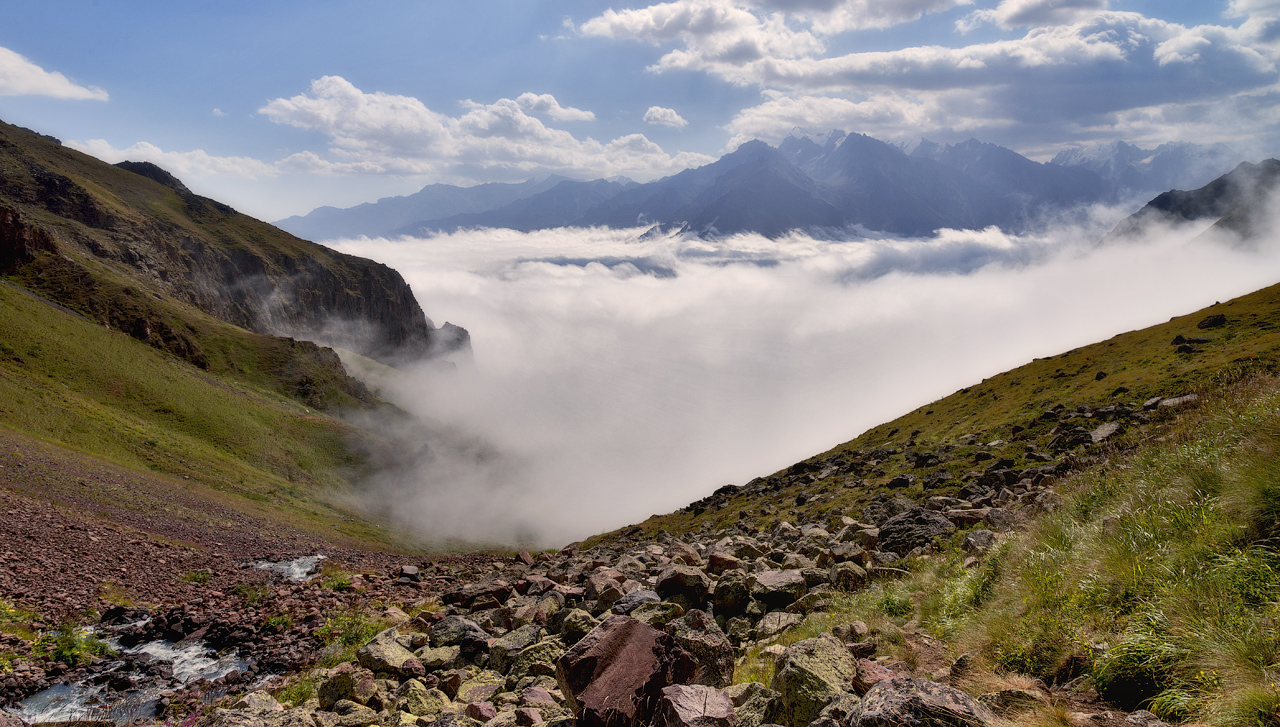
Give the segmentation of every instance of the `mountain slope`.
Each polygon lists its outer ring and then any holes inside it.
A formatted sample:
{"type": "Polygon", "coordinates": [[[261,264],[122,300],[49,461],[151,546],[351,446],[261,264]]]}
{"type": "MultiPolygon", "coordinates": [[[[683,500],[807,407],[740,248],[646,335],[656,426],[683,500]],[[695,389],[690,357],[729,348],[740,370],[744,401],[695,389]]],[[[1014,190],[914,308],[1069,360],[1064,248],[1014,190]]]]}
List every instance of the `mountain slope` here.
{"type": "Polygon", "coordinates": [[[350,237],[392,235],[398,229],[429,220],[441,219],[457,215],[490,211],[550,189],[568,178],[557,175],[549,175],[542,179],[531,179],[520,184],[492,183],[466,187],[438,184],[429,185],[413,195],[386,198],[349,208],[320,207],[303,216],[295,216],[273,223],[278,227],[305,239],[328,240],[350,237]]]}
{"type": "Polygon", "coordinates": [[[1120,240],[1140,235],[1153,223],[1178,223],[1210,218],[1219,218],[1214,227],[1235,233],[1244,241],[1269,228],[1263,227],[1274,213],[1275,190],[1280,186],[1280,160],[1270,159],[1255,165],[1244,161],[1230,172],[1200,188],[1188,191],[1174,190],[1162,193],[1134,214],[1119,223],[1108,236],[1108,240],[1120,240]]]}
{"type": "Polygon", "coordinates": [[[547,190],[520,199],[498,208],[481,212],[460,214],[438,219],[421,220],[393,231],[393,235],[421,235],[441,231],[449,232],[468,227],[498,227],[526,231],[572,225],[586,212],[604,203],[626,189],[627,185],[615,181],[597,180],[590,182],[564,180],[547,190]]]}
{"type": "MultiPolygon", "coordinates": [[[[132,291],[143,301],[166,299],[191,305],[219,319],[257,332],[291,335],[332,343],[384,360],[430,355],[436,345],[450,345],[427,319],[400,275],[383,265],[336,252],[295,237],[216,202],[193,194],[166,172],[146,163],[112,167],[33,133],[0,122],[0,207],[4,216],[6,272],[20,275],[27,264],[57,269],[64,279],[116,274],[133,280],[147,292],[132,291]],[[58,253],[42,258],[37,251],[58,253]]],[[[128,324],[142,329],[161,324],[153,311],[128,324]]],[[[46,288],[49,297],[78,295],[77,285],[46,288]]],[[[27,283],[38,286],[54,275],[48,270],[39,275],[27,275],[27,283]]],[[[152,330],[150,338],[165,336],[152,330]]]]}

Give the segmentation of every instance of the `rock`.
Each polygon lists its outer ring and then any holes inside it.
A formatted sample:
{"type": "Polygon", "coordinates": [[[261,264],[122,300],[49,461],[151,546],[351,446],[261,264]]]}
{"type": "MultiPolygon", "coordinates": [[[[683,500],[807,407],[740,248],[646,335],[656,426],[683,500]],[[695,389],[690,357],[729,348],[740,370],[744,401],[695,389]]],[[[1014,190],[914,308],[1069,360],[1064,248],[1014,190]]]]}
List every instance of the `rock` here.
{"type": "Polygon", "coordinates": [[[669,623],[664,630],[673,637],[679,646],[694,656],[698,663],[693,683],[722,689],[732,683],[734,668],[734,650],[727,637],[712,618],[703,611],[694,609],[684,616],[669,623]]]}
{"type": "Polygon", "coordinates": [[[1011,688],[983,694],[977,700],[998,715],[1006,716],[1014,713],[1031,709],[1037,706],[1050,704],[1048,698],[1036,690],[1011,688]]]}
{"type": "Polygon", "coordinates": [[[460,646],[450,646],[434,648],[428,646],[420,649],[414,653],[416,659],[421,663],[425,670],[429,672],[452,668],[456,665],[460,655],[460,646]]]}
{"type": "Polygon", "coordinates": [[[1100,443],[1112,437],[1121,431],[1121,425],[1117,422],[1107,422],[1090,431],[1090,436],[1093,443],[1100,443]]]}
{"type": "Polygon", "coordinates": [[[231,708],[241,710],[275,712],[284,710],[284,706],[277,701],[273,696],[263,690],[257,690],[244,695],[234,703],[231,708]]]}
{"type": "Polygon", "coordinates": [[[637,607],[645,603],[656,603],[662,600],[658,593],[654,591],[645,589],[637,590],[625,595],[612,605],[611,611],[616,614],[620,614],[624,615],[629,614],[637,607]]]}
{"type": "Polygon", "coordinates": [[[373,672],[366,669],[349,667],[338,667],[332,675],[320,685],[317,691],[320,707],[324,710],[331,710],[334,704],[340,701],[351,701],[364,704],[377,690],[373,672]]]}
{"type": "Polygon", "coordinates": [[[396,691],[396,709],[420,717],[437,718],[451,703],[449,697],[440,689],[427,687],[416,679],[410,679],[403,683],[396,691]]]}
{"type": "Polygon", "coordinates": [[[600,622],[589,613],[580,609],[572,609],[561,619],[560,634],[565,643],[571,645],[575,643],[588,633],[596,628],[600,622]]]}
{"type": "Polygon", "coordinates": [[[702,558],[692,547],[685,543],[678,541],[674,541],[669,546],[670,556],[673,562],[682,563],[692,566],[699,566],[702,562],[702,558]]]}
{"type": "Polygon", "coordinates": [[[1168,725],[1152,713],[1146,710],[1138,710],[1124,717],[1125,723],[1139,727],[1168,727],[1168,725]]]}
{"type": "Polygon", "coordinates": [[[461,683],[456,692],[455,701],[465,703],[487,701],[502,689],[506,681],[503,676],[495,672],[486,670],[481,672],[461,683]]]}
{"type": "Polygon", "coordinates": [[[399,632],[393,627],[380,633],[357,651],[357,659],[360,665],[375,672],[398,673],[401,667],[406,661],[414,658],[414,654],[398,642],[399,632]]]}
{"type": "Polygon", "coordinates": [[[854,562],[841,562],[833,565],[830,571],[830,579],[833,586],[839,590],[849,592],[853,591],[866,582],[867,574],[865,570],[854,562]]]}
{"type": "Polygon", "coordinates": [[[738,721],[732,701],[724,692],[706,685],[673,685],[664,688],[652,722],[653,727],[737,727],[738,721]]]}
{"type": "Polygon", "coordinates": [[[459,645],[465,650],[470,646],[485,644],[487,649],[487,642],[490,637],[486,631],[473,621],[460,616],[452,615],[444,618],[432,627],[430,633],[430,640],[433,647],[459,645]]]}
{"type": "Polygon", "coordinates": [[[1000,532],[1005,532],[1013,529],[1016,523],[1016,518],[1013,513],[1003,508],[991,508],[984,517],[984,522],[993,530],[1000,532]]]}
{"type": "Polygon", "coordinates": [[[363,705],[346,700],[342,700],[334,704],[332,711],[340,717],[338,724],[341,727],[359,727],[379,723],[379,713],[363,705]]]}
{"type": "Polygon", "coordinates": [[[806,582],[802,573],[798,570],[767,570],[757,575],[755,583],[751,590],[751,596],[771,608],[784,608],[805,594],[807,590],[806,582]]]}
{"type": "Polygon", "coordinates": [[[995,716],[983,705],[957,689],[921,678],[902,677],[880,682],[867,692],[860,705],[849,717],[846,723],[848,727],[937,727],[954,725],[958,727],[983,727],[994,722],[995,716]]]}
{"type": "Polygon", "coordinates": [[[498,712],[495,706],[489,702],[472,702],[467,705],[464,712],[467,716],[480,722],[486,722],[497,716],[498,712]]]}
{"type": "Polygon", "coordinates": [[[751,599],[751,585],[749,576],[740,570],[731,570],[723,573],[717,582],[712,598],[713,607],[716,614],[731,617],[742,614],[746,609],[751,599]]]}
{"type": "Polygon", "coordinates": [[[664,627],[669,623],[685,614],[685,610],[681,605],[666,601],[661,602],[643,604],[632,611],[630,616],[642,622],[658,628],[664,627]]]}
{"type": "Polygon", "coordinates": [[[697,664],[693,656],[679,646],[672,637],[631,617],[614,615],[610,617],[565,653],[556,663],[556,676],[562,692],[580,727],[620,727],[626,725],[641,726],[647,724],[664,688],[675,684],[689,684],[696,676],[697,664]]]}
{"type": "Polygon", "coordinates": [[[514,679],[526,676],[536,676],[545,672],[548,677],[554,673],[554,664],[565,652],[565,644],[557,638],[552,637],[543,639],[519,652],[512,658],[509,673],[514,679]]]}
{"type": "Polygon", "coordinates": [[[765,614],[756,628],[756,635],[759,640],[772,638],[801,623],[804,617],[800,614],[776,611],[765,614]]]}
{"type": "Polygon", "coordinates": [[[775,723],[779,718],[778,713],[780,706],[779,694],[758,682],[750,682],[731,686],[724,691],[733,704],[738,720],[739,727],[761,727],[761,725],[775,723]]]}
{"type": "Polygon", "coordinates": [[[790,646],[778,660],[775,673],[770,687],[780,694],[780,723],[789,727],[803,727],[816,719],[829,702],[844,694],[856,671],[856,664],[841,642],[828,634],[801,641],[790,646]]]}
{"type": "Polygon", "coordinates": [[[851,683],[852,690],[859,695],[865,694],[879,682],[891,680],[898,677],[897,673],[868,658],[858,658],[856,662],[856,671],[851,683]]]}
{"type": "Polygon", "coordinates": [[[930,544],[936,537],[954,532],[956,528],[945,515],[916,506],[890,518],[880,527],[878,548],[903,555],[916,548],[930,544]]]}
{"type": "Polygon", "coordinates": [[[531,727],[544,721],[541,712],[532,708],[518,708],[514,710],[515,722],[520,727],[531,727]]]}
{"type": "Polygon", "coordinates": [[[737,569],[741,567],[742,561],[738,558],[730,554],[719,551],[714,551],[708,556],[706,568],[707,572],[712,575],[718,576],[728,571],[737,569]]]}
{"type": "Polygon", "coordinates": [[[1202,330],[1220,327],[1227,324],[1227,317],[1223,314],[1213,314],[1203,319],[1197,323],[1197,328],[1202,330]]]}
{"type": "Polygon", "coordinates": [[[962,548],[967,552],[975,554],[984,554],[990,550],[994,545],[996,541],[996,535],[993,531],[984,529],[977,529],[967,533],[962,543],[962,548]]]}
{"type": "Polygon", "coordinates": [[[686,605],[699,605],[705,602],[710,589],[711,583],[707,575],[697,568],[689,565],[674,564],[666,567],[658,577],[655,589],[658,594],[665,599],[683,599],[686,605]]]}
{"type": "Polygon", "coordinates": [[[499,673],[506,674],[510,668],[514,655],[537,642],[542,632],[541,627],[530,624],[511,631],[495,640],[490,646],[488,667],[499,673]]]}

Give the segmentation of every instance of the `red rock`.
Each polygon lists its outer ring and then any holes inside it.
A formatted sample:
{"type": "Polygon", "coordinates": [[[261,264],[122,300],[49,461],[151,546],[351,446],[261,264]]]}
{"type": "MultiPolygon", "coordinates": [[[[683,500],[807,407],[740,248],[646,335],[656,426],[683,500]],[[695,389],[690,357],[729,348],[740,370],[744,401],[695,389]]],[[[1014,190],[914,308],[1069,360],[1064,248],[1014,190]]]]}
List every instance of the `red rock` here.
{"type": "Polygon", "coordinates": [[[892,680],[900,675],[870,659],[863,658],[857,660],[856,674],[852,681],[852,687],[854,692],[860,695],[864,694],[881,681],[892,680]]]}
{"type": "Polygon", "coordinates": [[[695,658],[677,645],[672,637],[631,617],[616,615],[610,617],[571,648],[557,661],[557,679],[568,704],[578,721],[578,727],[619,727],[647,725],[663,689],[674,684],[687,684],[693,680],[698,666],[695,658]]]}
{"type": "Polygon", "coordinates": [[[662,696],[655,713],[652,725],[656,727],[737,727],[737,718],[733,704],[728,695],[717,689],[703,685],[674,685],[662,689],[662,696]]]}
{"type": "Polygon", "coordinates": [[[486,722],[497,715],[497,711],[495,707],[492,703],[485,701],[469,703],[465,710],[466,715],[481,722],[486,722]]]}

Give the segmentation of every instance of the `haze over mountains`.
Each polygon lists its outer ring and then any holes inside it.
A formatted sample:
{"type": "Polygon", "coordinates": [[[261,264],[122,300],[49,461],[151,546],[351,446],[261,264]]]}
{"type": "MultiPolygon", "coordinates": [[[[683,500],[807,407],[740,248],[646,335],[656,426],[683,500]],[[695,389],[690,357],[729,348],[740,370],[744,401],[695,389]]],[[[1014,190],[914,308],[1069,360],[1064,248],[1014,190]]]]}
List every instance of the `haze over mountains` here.
{"type": "Polygon", "coordinates": [[[952,146],[921,139],[895,145],[866,136],[836,130],[816,135],[797,128],[776,147],[752,140],[713,163],[644,184],[626,178],[586,181],[551,175],[516,184],[489,183],[466,188],[435,183],[409,196],[388,198],[346,209],[325,207],[275,223],[281,228],[309,239],[418,235],[486,227],[529,231],[548,228],[602,226],[621,229],[652,224],[664,230],[685,230],[705,237],[752,232],[773,238],[793,230],[928,235],[941,228],[978,229],[994,225],[1015,232],[1034,228],[1056,214],[1096,203],[1115,203],[1172,189],[1196,189],[1244,161],[1227,146],[1169,143],[1148,151],[1122,141],[1066,150],[1047,163],[1036,162],[1006,148],[972,139],[952,146]]]}

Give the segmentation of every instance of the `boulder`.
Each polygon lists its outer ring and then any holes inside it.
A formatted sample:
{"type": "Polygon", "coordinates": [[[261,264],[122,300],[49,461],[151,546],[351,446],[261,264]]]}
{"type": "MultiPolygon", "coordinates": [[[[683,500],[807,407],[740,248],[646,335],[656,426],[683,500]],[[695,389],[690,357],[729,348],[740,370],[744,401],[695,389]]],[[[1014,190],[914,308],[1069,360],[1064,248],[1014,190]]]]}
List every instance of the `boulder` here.
{"type": "Polygon", "coordinates": [[[787,648],[778,659],[774,676],[770,687],[780,695],[779,723],[789,727],[804,727],[814,720],[830,702],[846,693],[847,688],[856,672],[855,662],[842,643],[828,633],[798,642],[787,648]]]}
{"type": "Polygon", "coordinates": [[[341,666],[334,670],[331,676],[319,686],[317,693],[321,709],[330,710],[337,701],[351,701],[363,704],[377,691],[374,673],[366,669],[341,666]]]}
{"type": "Polygon", "coordinates": [[[954,532],[956,527],[945,515],[916,506],[911,509],[889,518],[880,528],[878,547],[882,550],[904,555],[916,548],[930,544],[936,537],[954,532]]]}
{"type": "Polygon", "coordinates": [[[453,614],[444,618],[432,627],[430,633],[430,642],[433,647],[458,645],[469,651],[468,647],[486,643],[490,637],[486,631],[473,621],[453,614]]]}
{"type": "Polygon", "coordinates": [[[784,608],[805,594],[807,590],[807,585],[803,574],[798,570],[767,570],[757,575],[755,583],[751,590],[752,597],[771,608],[784,608]]]}
{"type": "Polygon", "coordinates": [[[531,624],[513,630],[495,640],[490,647],[488,668],[503,674],[509,670],[514,655],[537,642],[542,632],[541,627],[531,624]]]}
{"type": "Polygon", "coordinates": [[[749,682],[731,686],[725,690],[733,704],[737,715],[739,727],[759,727],[766,724],[773,724],[779,719],[778,712],[780,705],[779,694],[758,682],[749,682]]]}
{"type": "Polygon", "coordinates": [[[664,688],[652,721],[653,727],[737,727],[738,723],[733,703],[724,692],[706,685],[673,685],[664,688]]]}
{"type": "Polygon", "coordinates": [[[984,529],[977,529],[967,533],[962,543],[962,548],[967,552],[974,554],[984,554],[990,550],[994,545],[996,541],[996,535],[993,531],[984,529]]]}
{"type": "Polygon", "coordinates": [[[867,692],[858,708],[851,714],[846,722],[847,727],[982,727],[994,723],[995,715],[983,705],[958,689],[922,678],[902,677],[879,682],[867,692]]]}
{"type": "Polygon", "coordinates": [[[756,637],[761,640],[769,639],[780,634],[803,621],[803,615],[778,611],[765,614],[756,628],[756,637]]]}
{"type": "Polygon", "coordinates": [[[566,652],[556,663],[556,676],[563,694],[580,727],[642,727],[648,723],[665,687],[677,684],[690,684],[696,675],[697,663],[694,657],[679,646],[670,635],[630,617],[616,615],[610,617],[566,652]]]}
{"type": "Polygon", "coordinates": [[[669,623],[664,630],[673,637],[679,646],[694,656],[698,663],[694,683],[719,688],[725,687],[732,683],[734,668],[734,650],[727,637],[712,618],[705,612],[694,609],[684,616],[669,623]]]}
{"type": "Polygon", "coordinates": [[[416,679],[410,679],[403,683],[396,692],[396,708],[400,711],[433,720],[444,712],[445,708],[451,705],[451,701],[443,691],[435,688],[428,688],[416,679]]]}
{"type": "Polygon", "coordinates": [[[830,579],[832,584],[836,589],[848,592],[852,592],[866,582],[867,576],[865,569],[853,562],[841,562],[835,564],[830,571],[830,579]]]}
{"type": "Polygon", "coordinates": [[[413,654],[428,672],[451,668],[456,665],[460,655],[460,646],[450,646],[434,648],[428,646],[420,649],[413,654]]]}
{"type": "Polygon", "coordinates": [[[712,603],[715,613],[727,617],[731,617],[744,613],[751,598],[751,585],[749,575],[739,570],[730,570],[723,573],[717,583],[712,598],[712,603]]]}
{"type": "Polygon", "coordinates": [[[641,622],[660,628],[664,627],[669,623],[685,614],[685,609],[681,605],[666,601],[655,603],[649,603],[643,604],[634,609],[630,615],[641,622]]]}
{"type": "Polygon", "coordinates": [[[658,593],[652,590],[643,589],[634,591],[625,595],[611,606],[611,611],[616,614],[620,614],[624,615],[629,614],[637,607],[645,603],[656,603],[662,600],[658,593]]]}
{"type": "Polygon", "coordinates": [[[413,653],[398,642],[399,635],[397,629],[393,627],[377,634],[374,638],[357,651],[357,660],[361,666],[376,672],[398,673],[404,663],[409,660],[415,658],[413,653]]]}
{"type": "Polygon", "coordinates": [[[511,660],[509,671],[510,676],[515,679],[527,676],[550,675],[554,674],[554,663],[565,653],[565,644],[557,638],[549,637],[541,640],[517,653],[511,660]]]}
{"type": "Polygon", "coordinates": [[[680,599],[689,605],[698,605],[704,603],[710,590],[711,582],[707,575],[701,570],[693,566],[678,564],[673,564],[666,567],[658,577],[655,590],[663,599],[680,599]]]}
{"type": "Polygon", "coordinates": [[[718,576],[728,571],[737,569],[741,567],[742,561],[738,558],[728,553],[720,551],[714,551],[707,557],[706,571],[712,575],[718,576]]]}
{"type": "Polygon", "coordinates": [[[580,609],[572,609],[560,620],[560,634],[565,643],[570,645],[575,643],[588,633],[596,628],[600,622],[588,612],[580,609]]]}

